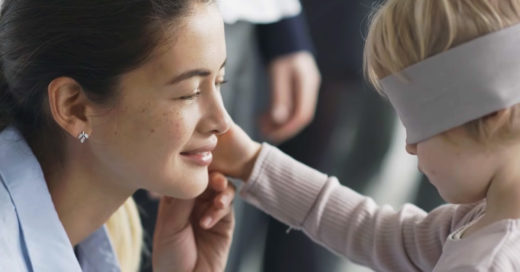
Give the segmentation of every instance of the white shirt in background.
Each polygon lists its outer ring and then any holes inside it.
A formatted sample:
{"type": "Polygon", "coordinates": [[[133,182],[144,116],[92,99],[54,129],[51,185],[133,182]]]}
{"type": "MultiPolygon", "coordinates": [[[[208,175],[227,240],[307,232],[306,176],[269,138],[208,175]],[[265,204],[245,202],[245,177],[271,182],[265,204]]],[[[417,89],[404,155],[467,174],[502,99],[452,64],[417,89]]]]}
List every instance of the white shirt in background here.
{"type": "Polygon", "coordinates": [[[242,20],[254,23],[273,23],[283,18],[295,16],[301,12],[301,6],[299,0],[218,0],[217,2],[225,23],[232,24],[237,21],[242,20]]]}

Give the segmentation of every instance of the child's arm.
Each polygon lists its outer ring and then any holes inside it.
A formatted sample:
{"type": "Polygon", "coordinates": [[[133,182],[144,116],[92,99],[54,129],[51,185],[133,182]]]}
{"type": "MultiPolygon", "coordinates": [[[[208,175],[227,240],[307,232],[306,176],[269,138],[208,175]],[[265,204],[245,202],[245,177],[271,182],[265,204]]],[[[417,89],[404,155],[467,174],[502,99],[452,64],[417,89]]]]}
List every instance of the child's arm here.
{"type": "Polygon", "coordinates": [[[219,145],[219,151],[216,155],[216,162],[220,164],[219,171],[224,164],[220,150],[225,149],[229,159],[233,157],[244,166],[241,171],[239,165],[234,165],[234,176],[249,177],[241,191],[241,195],[252,204],[295,229],[301,229],[315,241],[342,255],[380,271],[431,271],[440,256],[443,244],[449,233],[458,227],[475,205],[445,205],[428,214],[412,205],[407,205],[398,213],[388,206],[378,207],[371,199],[361,195],[339,184],[336,178],[327,176],[296,161],[275,148],[266,144],[262,146],[260,154],[255,152],[254,144],[246,144],[250,140],[243,138],[242,132],[232,132],[235,136],[224,139],[219,145]],[[255,166],[250,171],[251,160],[255,166]],[[250,150],[242,148],[248,145],[250,150]],[[242,156],[237,155],[243,150],[242,156]]]}

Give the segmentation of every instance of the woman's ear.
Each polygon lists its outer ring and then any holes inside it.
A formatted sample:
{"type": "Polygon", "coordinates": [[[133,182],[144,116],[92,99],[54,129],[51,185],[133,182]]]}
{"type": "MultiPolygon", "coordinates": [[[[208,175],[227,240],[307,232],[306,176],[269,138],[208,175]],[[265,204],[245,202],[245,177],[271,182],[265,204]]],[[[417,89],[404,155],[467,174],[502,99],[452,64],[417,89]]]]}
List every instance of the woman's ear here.
{"type": "Polygon", "coordinates": [[[76,138],[83,132],[90,134],[90,126],[87,111],[90,103],[79,83],[70,77],[60,77],[52,80],[48,86],[48,97],[49,107],[53,118],[56,122],[58,124],[73,137],[76,138]]]}

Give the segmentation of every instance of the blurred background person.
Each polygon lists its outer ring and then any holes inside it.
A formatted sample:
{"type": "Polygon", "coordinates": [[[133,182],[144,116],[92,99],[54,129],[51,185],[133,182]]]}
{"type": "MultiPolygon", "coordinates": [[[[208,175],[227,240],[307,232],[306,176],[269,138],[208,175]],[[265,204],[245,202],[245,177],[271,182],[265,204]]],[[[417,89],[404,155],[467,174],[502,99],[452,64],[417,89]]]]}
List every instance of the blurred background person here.
{"type": "MultiPolygon", "coordinates": [[[[322,77],[320,96],[314,121],[299,135],[280,146],[281,150],[310,166],[336,176],[348,186],[360,192],[368,192],[371,183],[383,169],[395,133],[396,119],[390,105],[374,91],[370,90],[364,79],[362,63],[364,36],[370,11],[377,1],[373,0],[347,1],[333,0],[324,2],[315,0],[301,0],[307,18],[316,54],[318,64],[322,77]]],[[[263,271],[275,272],[282,271],[338,271],[342,269],[342,260],[314,243],[300,232],[291,232],[287,235],[287,226],[270,218],[263,262],[263,271]]]]}
{"type": "MultiPolygon", "coordinates": [[[[226,108],[236,123],[257,139],[266,140],[276,144],[287,140],[295,135],[310,123],[314,115],[320,77],[313,55],[313,47],[299,1],[291,0],[257,0],[253,1],[233,0],[220,0],[219,3],[226,26],[226,38],[228,53],[228,61],[226,67],[226,77],[228,81],[222,92],[226,108]]],[[[268,217],[240,200],[234,202],[237,219],[237,225],[228,264],[227,271],[254,271],[261,267],[262,256],[267,228],[268,217]]]]}

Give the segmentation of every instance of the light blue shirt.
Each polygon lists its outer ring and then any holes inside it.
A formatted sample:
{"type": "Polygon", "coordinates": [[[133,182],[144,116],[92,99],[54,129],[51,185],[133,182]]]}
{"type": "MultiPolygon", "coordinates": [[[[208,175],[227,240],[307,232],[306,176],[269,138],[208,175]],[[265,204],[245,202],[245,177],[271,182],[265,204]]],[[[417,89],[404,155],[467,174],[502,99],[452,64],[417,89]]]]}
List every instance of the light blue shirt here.
{"type": "Polygon", "coordinates": [[[52,272],[63,271],[71,272],[82,271],[120,271],[119,265],[105,227],[103,226],[77,245],[75,253],[53,204],[40,166],[31,150],[19,132],[13,128],[7,128],[0,132],[0,271],[36,271],[52,272]]]}

